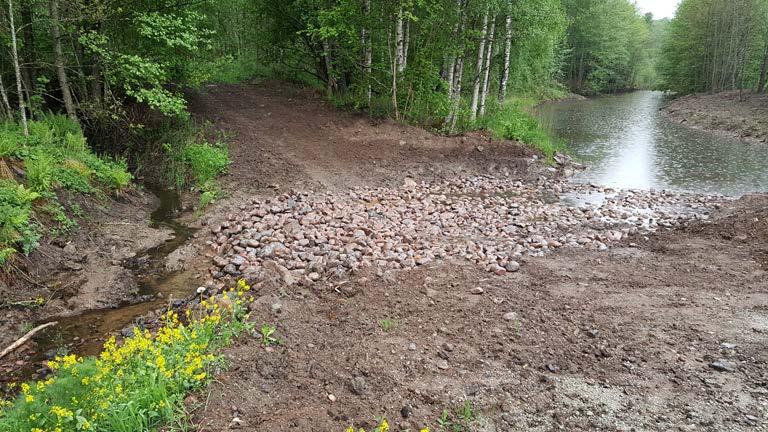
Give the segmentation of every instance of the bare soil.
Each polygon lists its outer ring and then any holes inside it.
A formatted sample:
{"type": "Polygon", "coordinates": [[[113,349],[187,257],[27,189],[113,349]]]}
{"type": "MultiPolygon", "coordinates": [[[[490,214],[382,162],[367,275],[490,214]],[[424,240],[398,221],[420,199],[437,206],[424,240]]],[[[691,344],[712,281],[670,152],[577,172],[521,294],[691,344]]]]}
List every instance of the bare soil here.
{"type": "MultiPolygon", "coordinates": [[[[276,324],[282,345],[265,349],[256,338],[247,337],[225,353],[231,366],[207,391],[186,401],[199,431],[222,431],[232,426],[251,431],[340,431],[352,424],[370,429],[376,416],[389,417],[393,430],[414,430],[435,423],[443,410],[454,410],[469,401],[477,412],[472,431],[548,431],[552,430],[725,431],[766,430],[768,415],[768,196],[756,194],[731,203],[710,221],[629,240],[606,251],[566,249],[538,258],[526,258],[520,271],[497,277],[463,261],[437,261],[413,270],[386,272],[368,269],[342,280],[288,288],[275,281],[260,285],[253,308],[254,322],[276,324]],[[471,294],[479,286],[483,294],[471,294]]],[[[231,134],[233,167],[223,182],[230,196],[204,219],[211,224],[247,207],[252,196],[271,197],[286,189],[344,191],[353,186],[399,186],[404,178],[437,179],[460,175],[499,175],[531,181],[540,176],[557,176],[545,165],[534,162],[531,151],[515,143],[494,141],[480,134],[449,138],[399,124],[336,111],[311,94],[277,82],[254,86],[212,86],[193,100],[195,114],[231,134]]]]}
{"type": "Polygon", "coordinates": [[[768,143],[768,94],[756,94],[749,92],[732,91],[713,94],[700,94],[685,96],[673,100],[661,110],[675,121],[696,128],[714,132],[729,136],[754,142],[768,143]]]}

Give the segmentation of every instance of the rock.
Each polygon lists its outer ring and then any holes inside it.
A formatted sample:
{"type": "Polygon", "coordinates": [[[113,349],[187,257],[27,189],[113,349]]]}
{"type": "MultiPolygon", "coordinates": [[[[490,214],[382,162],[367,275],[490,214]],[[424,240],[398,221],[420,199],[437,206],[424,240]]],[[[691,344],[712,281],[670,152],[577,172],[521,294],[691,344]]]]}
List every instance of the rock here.
{"type": "Polygon", "coordinates": [[[455,350],[455,346],[452,344],[448,342],[446,342],[441,345],[441,348],[447,352],[452,352],[455,350]]]}
{"type": "Polygon", "coordinates": [[[516,312],[508,312],[503,315],[503,319],[507,321],[516,321],[518,320],[518,316],[516,312]]]}
{"type": "Polygon", "coordinates": [[[282,304],[280,303],[273,303],[270,307],[271,312],[276,315],[279,315],[281,312],[282,314],[282,304]]]}
{"type": "Polygon", "coordinates": [[[337,400],[336,396],[332,394],[328,394],[328,398],[331,402],[335,402],[337,400]]]}
{"type": "Polygon", "coordinates": [[[546,367],[547,370],[552,373],[559,373],[560,371],[560,367],[554,364],[547,364],[546,367]]]}
{"type": "Polygon", "coordinates": [[[413,409],[410,405],[404,405],[401,409],[400,411],[402,418],[406,419],[410,417],[412,415],[413,409]]]}
{"type": "Polygon", "coordinates": [[[64,246],[63,251],[67,254],[71,255],[75,255],[77,253],[77,249],[75,245],[73,243],[69,243],[64,246]]]}
{"type": "Polygon", "coordinates": [[[238,429],[243,428],[247,425],[244,421],[237,417],[234,417],[231,421],[228,426],[229,429],[238,429]]]}
{"type": "Polygon", "coordinates": [[[519,271],[520,267],[520,264],[516,261],[511,261],[505,265],[505,270],[508,272],[515,272],[519,271]]]}
{"type": "Polygon", "coordinates": [[[590,338],[597,338],[599,335],[600,334],[599,330],[594,329],[590,329],[585,332],[590,338]]]}
{"type": "Polygon", "coordinates": [[[411,351],[416,351],[417,349],[417,345],[414,343],[410,343],[408,346],[408,350],[411,351]]]}
{"type": "Polygon", "coordinates": [[[358,376],[353,378],[351,382],[351,391],[357,395],[361,395],[365,393],[367,387],[366,380],[362,376],[358,376]]]}
{"type": "Polygon", "coordinates": [[[433,289],[426,287],[425,286],[424,293],[428,298],[436,299],[439,295],[439,292],[433,289]]]}
{"type": "Polygon", "coordinates": [[[437,364],[438,369],[445,370],[447,370],[449,367],[448,361],[446,360],[440,360],[437,364]]]}
{"type": "Polygon", "coordinates": [[[312,281],[318,281],[321,277],[322,276],[318,273],[316,272],[312,272],[307,275],[307,277],[312,281]]]}
{"type": "Polygon", "coordinates": [[[475,287],[470,290],[470,293],[473,295],[480,295],[484,293],[484,289],[480,287],[475,287]]]}
{"type": "Polygon", "coordinates": [[[417,183],[412,179],[407,177],[404,180],[403,187],[407,189],[413,189],[417,187],[417,183]]]}
{"type": "Polygon", "coordinates": [[[720,359],[716,361],[709,364],[710,367],[715,370],[721,372],[736,372],[736,365],[727,360],[723,359],[720,359]]]}
{"type": "Polygon", "coordinates": [[[732,350],[736,348],[737,346],[736,344],[730,343],[721,343],[720,346],[720,348],[728,350],[732,350]]]}

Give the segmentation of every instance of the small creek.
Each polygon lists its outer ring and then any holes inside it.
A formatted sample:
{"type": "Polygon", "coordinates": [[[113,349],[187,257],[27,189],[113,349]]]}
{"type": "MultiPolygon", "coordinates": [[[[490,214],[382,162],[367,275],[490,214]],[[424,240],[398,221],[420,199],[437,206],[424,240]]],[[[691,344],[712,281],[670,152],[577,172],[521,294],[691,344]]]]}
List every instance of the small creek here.
{"type": "Polygon", "coordinates": [[[597,97],[586,100],[543,104],[536,108],[535,114],[555,135],[565,140],[572,155],[589,168],[577,174],[574,180],[623,189],[657,189],[738,196],[751,192],[768,192],[768,148],[763,144],[754,144],[687,127],[673,122],[659,111],[665,101],[663,92],[639,91],[622,95],[597,97]]]}
{"type": "MultiPolygon", "coordinates": [[[[151,226],[169,228],[173,233],[172,238],[161,245],[137,253],[136,259],[128,260],[123,264],[134,271],[137,276],[139,285],[139,297],[145,301],[122,305],[118,308],[95,310],[76,315],[51,319],[48,321],[59,321],[57,325],[38,334],[34,339],[37,344],[37,350],[30,360],[30,367],[49,358],[58,351],[77,353],[79,355],[94,355],[100,351],[105,338],[131,324],[136,318],[181,299],[189,297],[195,286],[191,275],[184,272],[168,272],[165,268],[165,258],[191,238],[195,230],[184,225],[177,220],[180,204],[180,197],[175,191],[147,185],[146,189],[158,197],[160,205],[151,215],[151,226]]],[[[35,371],[29,370],[23,373],[30,377],[35,371]]]]}

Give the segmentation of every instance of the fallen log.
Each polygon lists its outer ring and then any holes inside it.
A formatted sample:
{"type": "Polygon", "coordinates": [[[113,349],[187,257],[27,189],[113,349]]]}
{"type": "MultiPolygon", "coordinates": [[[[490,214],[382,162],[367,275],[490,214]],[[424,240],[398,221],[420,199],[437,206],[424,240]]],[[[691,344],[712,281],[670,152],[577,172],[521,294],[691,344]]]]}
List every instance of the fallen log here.
{"type": "Polygon", "coordinates": [[[12,344],[3,350],[0,354],[0,359],[9,354],[21,346],[29,340],[33,336],[37,333],[44,329],[55,325],[59,322],[54,321],[47,323],[43,324],[31,330],[12,344]]]}

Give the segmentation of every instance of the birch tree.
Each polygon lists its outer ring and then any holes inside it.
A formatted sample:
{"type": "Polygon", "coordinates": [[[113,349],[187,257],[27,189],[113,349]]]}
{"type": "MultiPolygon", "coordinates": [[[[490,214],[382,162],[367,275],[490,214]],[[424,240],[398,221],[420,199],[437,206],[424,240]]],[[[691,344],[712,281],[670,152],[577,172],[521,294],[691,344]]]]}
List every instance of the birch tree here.
{"type": "Polygon", "coordinates": [[[479,116],[484,116],[485,114],[486,101],[490,87],[490,74],[492,66],[493,46],[495,30],[495,17],[491,22],[490,30],[488,34],[485,64],[483,69],[484,73],[479,106],[479,116]]]}
{"type": "Polygon", "coordinates": [[[470,111],[470,120],[474,122],[477,118],[479,100],[485,49],[486,38],[488,27],[489,11],[486,10],[483,18],[481,30],[481,36],[478,45],[478,51],[475,71],[472,97],[470,111]]]}
{"type": "Polygon", "coordinates": [[[499,101],[503,103],[506,97],[507,87],[509,78],[512,41],[512,34],[513,28],[511,15],[507,14],[505,21],[505,42],[499,90],[499,101]]]}
{"type": "Polygon", "coordinates": [[[13,0],[8,0],[8,16],[11,38],[11,51],[16,82],[18,104],[21,120],[23,132],[25,136],[29,135],[27,120],[25,99],[23,95],[22,82],[22,77],[20,69],[18,50],[17,46],[16,29],[14,22],[13,0]]]}

